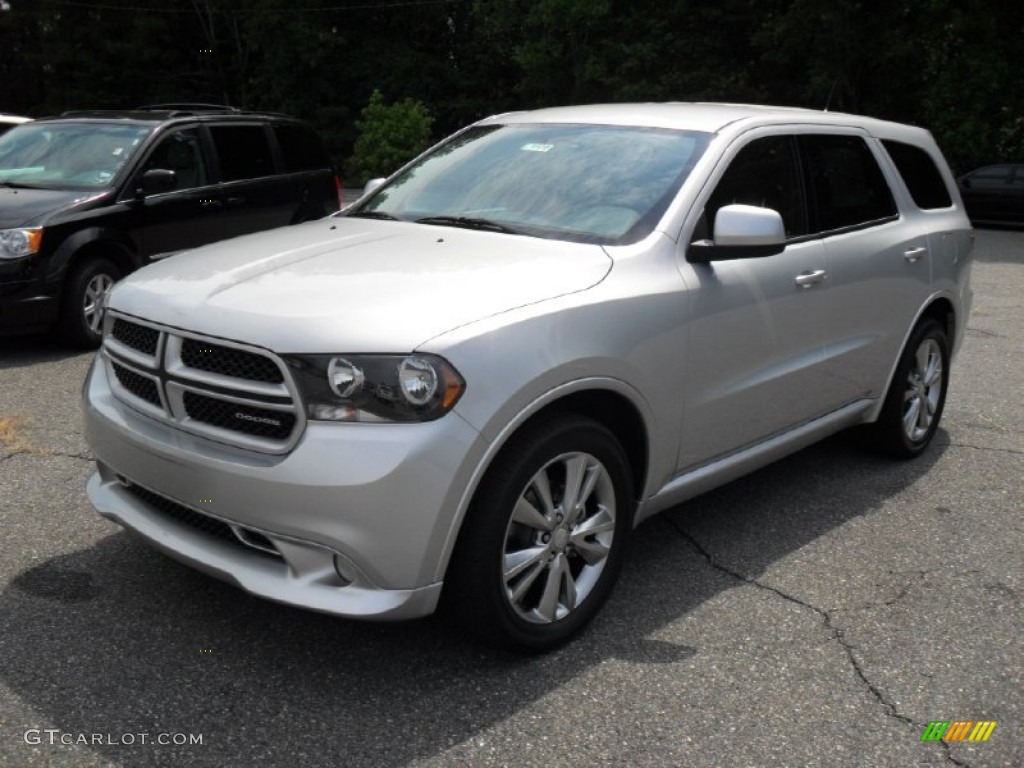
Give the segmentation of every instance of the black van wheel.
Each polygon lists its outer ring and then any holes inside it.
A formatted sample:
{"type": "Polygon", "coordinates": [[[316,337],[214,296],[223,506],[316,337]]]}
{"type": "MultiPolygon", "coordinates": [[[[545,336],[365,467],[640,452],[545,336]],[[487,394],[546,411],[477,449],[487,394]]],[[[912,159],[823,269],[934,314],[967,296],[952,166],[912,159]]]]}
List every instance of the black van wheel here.
{"type": "Polygon", "coordinates": [[[56,329],[61,339],[78,347],[95,348],[99,346],[102,328],[102,306],[110,289],[121,276],[120,270],[111,260],[104,258],[90,258],[77,265],[68,276],[62,298],[60,316],[56,329]]]}

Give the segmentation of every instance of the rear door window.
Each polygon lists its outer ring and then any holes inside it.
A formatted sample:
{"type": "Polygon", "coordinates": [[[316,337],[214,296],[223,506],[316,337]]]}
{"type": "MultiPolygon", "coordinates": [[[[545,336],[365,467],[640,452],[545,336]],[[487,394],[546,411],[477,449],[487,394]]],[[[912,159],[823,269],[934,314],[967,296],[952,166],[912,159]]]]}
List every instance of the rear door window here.
{"type": "Polygon", "coordinates": [[[274,126],[274,130],[284,163],[286,172],[295,172],[325,169],[330,165],[318,135],[309,126],[288,124],[279,124],[274,126]]]}
{"type": "Polygon", "coordinates": [[[824,232],[878,223],[898,215],[898,210],[890,189],[876,160],[863,138],[856,136],[830,135],[803,135],[799,137],[808,185],[814,232],[824,232]]]}
{"type": "Polygon", "coordinates": [[[218,155],[222,181],[226,182],[272,176],[275,172],[273,157],[265,128],[258,125],[215,125],[210,128],[211,136],[218,155]]]}

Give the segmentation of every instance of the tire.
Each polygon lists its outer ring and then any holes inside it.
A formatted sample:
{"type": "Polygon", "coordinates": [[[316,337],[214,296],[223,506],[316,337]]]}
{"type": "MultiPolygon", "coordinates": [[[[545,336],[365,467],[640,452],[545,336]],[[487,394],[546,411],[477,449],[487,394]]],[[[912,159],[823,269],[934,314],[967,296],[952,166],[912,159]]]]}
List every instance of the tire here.
{"type": "Polygon", "coordinates": [[[865,436],[870,447],[900,458],[913,458],[921,454],[930,444],[939,425],[947,393],[949,372],[949,356],[947,335],[941,325],[933,319],[925,319],[914,329],[901,355],[881,413],[877,422],[866,427],[865,436]]]}
{"type": "Polygon", "coordinates": [[[87,348],[98,348],[101,338],[101,316],[99,300],[121,276],[121,272],[111,260],[102,257],[87,259],[74,267],[66,280],[61,301],[61,308],[56,330],[61,340],[78,347],[87,348]]]}
{"type": "Polygon", "coordinates": [[[574,415],[561,415],[549,421],[527,426],[504,448],[478,488],[457,541],[444,587],[443,606],[450,617],[490,646],[535,652],[553,649],[567,641],[593,618],[612,590],[621,567],[633,519],[634,499],[630,472],[623,449],[610,430],[590,419],[574,415]],[[583,491],[580,501],[566,495],[567,486],[583,491]]]}

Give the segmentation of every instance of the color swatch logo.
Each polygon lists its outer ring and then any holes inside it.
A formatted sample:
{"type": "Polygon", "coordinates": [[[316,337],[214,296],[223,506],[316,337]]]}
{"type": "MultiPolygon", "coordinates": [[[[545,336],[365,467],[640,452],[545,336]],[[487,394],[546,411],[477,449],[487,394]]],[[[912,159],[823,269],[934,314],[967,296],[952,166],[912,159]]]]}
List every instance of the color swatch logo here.
{"type": "Polygon", "coordinates": [[[997,725],[997,721],[931,721],[925,729],[921,737],[921,741],[926,742],[947,741],[945,742],[964,741],[984,742],[988,740],[997,725]]]}

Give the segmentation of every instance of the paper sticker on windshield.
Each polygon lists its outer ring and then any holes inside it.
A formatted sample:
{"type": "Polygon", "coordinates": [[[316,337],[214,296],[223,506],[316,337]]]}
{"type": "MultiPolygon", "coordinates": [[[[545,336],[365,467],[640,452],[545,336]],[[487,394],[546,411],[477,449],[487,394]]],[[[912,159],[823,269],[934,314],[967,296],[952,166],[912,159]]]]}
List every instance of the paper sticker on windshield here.
{"type": "Polygon", "coordinates": [[[528,143],[521,147],[522,151],[543,152],[547,152],[551,150],[554,145],[550,144],[528,143]]]}

